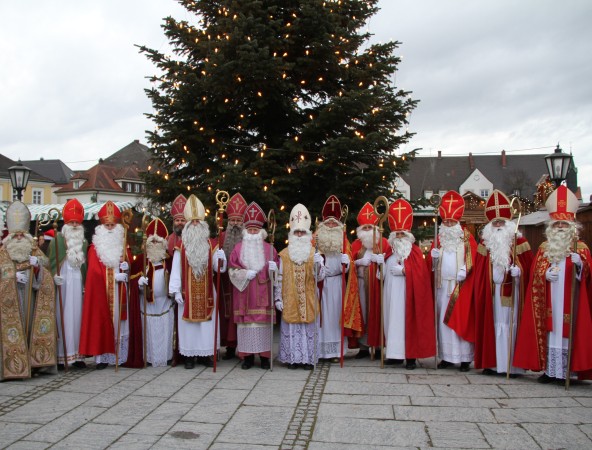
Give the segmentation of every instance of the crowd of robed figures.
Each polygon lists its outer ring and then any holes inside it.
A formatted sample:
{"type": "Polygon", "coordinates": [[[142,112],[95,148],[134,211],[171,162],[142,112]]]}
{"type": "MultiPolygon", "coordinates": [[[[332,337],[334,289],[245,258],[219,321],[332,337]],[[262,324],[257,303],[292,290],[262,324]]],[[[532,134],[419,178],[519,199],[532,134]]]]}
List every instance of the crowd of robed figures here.
{"type": "Polygon", "coordinates": [[[273,326],[281,316],[278,361],[293,369],[312,370],[320,359],[343,364],[347,349],[359,349],[354,358],[379,358],[382,364],[417,368],[417,359],[434,358],[439,370],[459,365],[460,372],[469,371],[471,363],[485,374],[518,376],[528,370],[543,372],[538,381],[544,383],[572,378],[587,379],[592,375],[592,316],[590,305],[590,251],[578,238],[577,198],[562,185],[545,202],[550,216],[545,240],[534,256],[527,241],[518,232],[509,199],[496,189],[488,199],[485,210],[488,223],[482,230],[480,244],[460,225],[465,200],[455,191],[446,192],[437,208],[441,223],[431,249],[424,257],[411,232],[413,213],[410,203],[398,198],[379,214],[371,203],[364,204],[357,217],[356,241],[349,243],[343,221],[344,209],[336,196],[329,196],[313,234],[311,215],[303,204],[294,205],[289,218],[288,245],[278,255],[273,244],[274,218],[254,202],[248,204],[239,192],[218,202],[227,217],[225,230],[210,230],[202,202],[195,196],[178,196],[172,204],[173,231],[169,234],[166,225],[158,218],[145,222],[143,253],[133,257],[127,244],[125,221],[116,205],[108,201],[98,213],[100,222],[89,246],[84,239],[83,206],[76,200],[67,201],[62,212],[63,226],[44,256],[29,233],[30,214],[25,204],[13,201],[6,212],[8,233],[0,249],[1,283],[2,379],[26,378],[36,371],[85,366],[85,358],[92,356],[98,370],[109,365],[135,367],[183,364],[189,370],[200,364],[216,369],[220,346],[227,348],[221,359],[239,358],[245,371],[258,363],[263,370],[273,368],[273,326]],[[389,238],[383,237],[383,224],[388,218],[389,238]]]}

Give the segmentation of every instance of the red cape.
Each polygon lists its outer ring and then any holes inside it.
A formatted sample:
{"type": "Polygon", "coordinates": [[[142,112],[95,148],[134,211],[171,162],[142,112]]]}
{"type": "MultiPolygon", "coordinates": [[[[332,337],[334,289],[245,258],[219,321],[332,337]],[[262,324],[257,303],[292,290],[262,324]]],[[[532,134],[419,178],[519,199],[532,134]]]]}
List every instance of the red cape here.
{"type": "MultiPolygon", "coordinates": [[[[476,327],[474,363],[476,369],[497,367],[493,296],[494,288],[491,279],[491,269],[490,256],[484,244],[480,244],[475,260],[475,281],[474,285],[475,291],[475,313],[476,327]]],[[[518,322],[519,322],[523,306],[533,258],[532,252],[526,239],[521,237],[517,239],[516,253],[517,257],[516,265],[521,268],[520,285],[520,298],[515,300],[515,306],[518,310],[518,322]]]]}

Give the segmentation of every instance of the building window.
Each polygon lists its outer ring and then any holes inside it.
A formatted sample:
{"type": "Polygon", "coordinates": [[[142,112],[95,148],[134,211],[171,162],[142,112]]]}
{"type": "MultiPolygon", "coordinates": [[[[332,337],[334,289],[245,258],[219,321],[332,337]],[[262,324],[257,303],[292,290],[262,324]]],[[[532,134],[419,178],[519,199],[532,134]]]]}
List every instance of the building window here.
{"type": "Polygon", "coordinates": [[[431,190],[427,190],[425,191],[424,192],[424,197],[427,199],[431,198],[432,194],[433,196],[433,191],[431,190]]]}
{"type": "Polygon", "coordinates": [[[75,180],[74,182],[73,180],[73,189],[79,189],[80,185],[80,181],[79,180],[75,180]]]}
{"type": "Polygon", "coordinates": [[[514,189],[513,194],[515,195],[513,196],[520,197],[521,193],[520,189],[514,189]]]}
{"type": "Polygon", "coordinates": [[[33,189],[32,192],[32,203],[35,204],[42,204],[43,190],[41,189],[33,189]]]}
{"type": "Polygon", "coordinates": [[[127,182],[123,182],[124,186],[126,192],[132,192],[132,183],[127,182]]]}
{"type": "Polygon", "coordinates": [[[447,191],[444,190],[440,190],[438,193],[438,194],[441,198],[445,195],[447,191]]]}
{"type": "Polygon", "coordinates": [[[489,189],[481,189],[480,192],[480,196],[483,198],[488,198],[489,196],[489,189]]]}
{"type": "Polygon", "coordinates": [[[141,192],[141,185],[139,183],[135,183],[134,186],[134,191],[137,193],[141,192]]]}

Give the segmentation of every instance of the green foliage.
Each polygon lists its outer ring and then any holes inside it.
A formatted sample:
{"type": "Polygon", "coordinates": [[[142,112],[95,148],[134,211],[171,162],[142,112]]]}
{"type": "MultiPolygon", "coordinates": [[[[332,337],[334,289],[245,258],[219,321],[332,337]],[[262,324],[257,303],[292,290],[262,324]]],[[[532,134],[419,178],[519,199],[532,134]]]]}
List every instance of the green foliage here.
{"type": "Polygon", "coordinates": [[[154,86],[146,91],[155,111],[149,115],[156,128],[147,134],[154,156],[154,166],[145,176],[148,194],[154,205],[166,205],[180,193],[197,195],[213,216],[216,191],[240,192],[248,202],[257,201],[264,210],[275,208],[280,232],[294,204],[303,203],[314,217],[318,216],[327,197],[333,193],[351,210],[347,228],[355,227],[356,214],[365,202],[391,193],[396,173],[403,173],[414,153],[396,156],[394,151],[413,136],[406,129],[408,115],[418,103],[407,92],[394,87],[393,78],[400,60],[395,54],[399,42],[368,44],[370,34],[361,31],[370,17],[377,12],[376,0],[321,1],[317,0],[214,0],[179,1],[195,18],[191,21],[180,21],[170,17],[164,19],[163,29],[173,49],[171,54],[141,46],[140,50],[154,63],[160,73],[150,78],[154,86]]]}

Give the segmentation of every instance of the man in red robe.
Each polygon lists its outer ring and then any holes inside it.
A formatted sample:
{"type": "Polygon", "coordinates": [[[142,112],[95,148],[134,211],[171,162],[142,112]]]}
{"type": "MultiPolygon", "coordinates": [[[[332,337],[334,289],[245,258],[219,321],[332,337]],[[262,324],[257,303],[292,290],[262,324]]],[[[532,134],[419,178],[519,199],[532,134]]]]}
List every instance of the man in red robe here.
{"type": "Polygon", "coordinates": [[[437,368],[446,368],[460,362],[460,371],[465,372],[470,371],[470,364],[474,356],[475,322],[473,298],[474,290],[474,261],[478,244],[468,230],[462,228],[459,222],[464,212],[465,205],[464,198],[456,191],[449,191],[442,196],[439,213],[442,220],[437,243],[432,243],[432,248],[426,259],[430,271],[433,275],[432,280],[436,291],[438,322],[438,352],[441,360],[437,368]]]}
{"type": "Polygon", "coordinates": [[[429,274],[421,250],[415,243],[415,238],[410,232],[413,220],[412,206],[404,199],[398,199],[390,205],[388,213],[389,224],[391,231],[388,241],[392,250],[392,255],[385,260],[384,301],[383,299],[384,329],[387,361],[400,365],[406,359],[406,370],[416,369],[416,359],[435,356],[436,350],[434,315],[434,305],[429,274]]]}
{"type": "MultiPolygon", "coordinates": [[[[357,231],[357,239],[352,243],[351,250],[357,273],[358,289],[364,324],[364,333],[358,340],[360,349],[354,358],[359,359],[370,356],[369,347],[380,347],[380,318],[381,312],[380,283],[376,276],[378,264],[384,264],[384,257],[390,255],[391,250],[387,239],[380,235],[377,225],[379,219],[374,212],[374,206],[367,201],[357,216],[358,226],[357,231]]],[[[350,348],[354,347],[350,341],[350,348]]]]}
{"type": "Polygon", "coordinates": [[[546,207],[551,219],[545,230],[547,239],[538,249],[532,269],[518,334],[514,360],[514,366],[535,371],[546,371],[537,380],[544,384],[555,381],[562,383],[568,376],[583,379],[592,379],[592,316],[590,304],[591,284],[590,268],[592,261],[589,248],[584,242],[578,240],[579,225],[575,218],[579,203],[575,195],[562,184],[547,198],[546,207]],[[570,334],[571,334],[571,356],[568,369],[570,334]]]}
{"type": "Polygon", "coordinates": [[[100,210],[98,214],[101,224],[96,227],[93,242],[89,248],[87,258],[87,272],[83,305],[79,352],[83,355],[94,355],[98,370],[104,369],[110,364],[122,364],[127,361],[129,346],[129,332],[127,296],[127,288],[129,264],[124,260],[131,261],[131,254],[127,249],[127,258],[124,257],[125,243],[123,226],[119,223],[121,216],[120,209],[109,200],[100,210]]]}
{"type": "MultiPolygon", "coordinates": [[[[517,224],[513,222],[509,199],[500,191],[494,190],[486,202],[485,214],[489,222],[481,233],[482,241],[479,245],[475,261],[475,313],[476,317],[475,369],[483,369],[483,374],[490,375],[508,372],[508,363],[515,347],[517,326],[523,305],[532,262],[532,252],[527,241],[517,230],[517,224]]],[[[510,376],[515,377],[522,373],[522,369],[510,366],[510,376]]]]}

